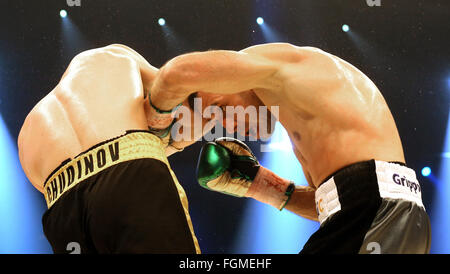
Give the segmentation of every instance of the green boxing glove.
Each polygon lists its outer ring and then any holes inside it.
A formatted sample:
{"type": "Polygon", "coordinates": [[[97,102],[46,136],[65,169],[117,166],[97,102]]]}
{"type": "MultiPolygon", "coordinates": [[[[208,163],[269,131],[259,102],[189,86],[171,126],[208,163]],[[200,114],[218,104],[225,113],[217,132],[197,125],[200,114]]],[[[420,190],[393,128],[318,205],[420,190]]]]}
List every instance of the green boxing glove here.
{"type": "Polygon", "coordinates": [[[207,189],[238,197],[249,197],[273,206],[281,211],[287,203],[295,187],[293,182],[281,178],[269,170],[261,166],[247,145],[240,141],[234,138],[224,137],[208,143],[202,147],[198,161],[197,168],[197,178],[200,185],[207,189]]]}

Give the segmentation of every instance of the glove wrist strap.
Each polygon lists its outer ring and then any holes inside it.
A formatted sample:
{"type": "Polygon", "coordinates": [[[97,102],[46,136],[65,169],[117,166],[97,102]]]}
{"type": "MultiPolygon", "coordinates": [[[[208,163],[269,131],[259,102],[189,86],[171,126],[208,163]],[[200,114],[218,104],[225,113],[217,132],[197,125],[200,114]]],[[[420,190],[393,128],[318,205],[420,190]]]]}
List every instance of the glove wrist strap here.
{"type": "Polygon", "coordinates": [[[175,112],[176,112],[178,108],[182,105],[181,103],[174,108],[168,111],[159,109],[159,108],[154,105],[151,100],[151,95],[149,91],[148,98],[148,99],[150,107],[150,112],[148,116],[148,124],[150,128],[155,129],[164,129],[170,126],[173,120],[175,112]]]}
{"type": "Polygon", "coordinates": [[[292,194],[295,189],[295,186],[293,182],[282,178],[266,168],[261,166],[246,195],[245,196],[253,198],[261,202],[271,205],[280,210],[282,210],[289,200],[292,194]]]}

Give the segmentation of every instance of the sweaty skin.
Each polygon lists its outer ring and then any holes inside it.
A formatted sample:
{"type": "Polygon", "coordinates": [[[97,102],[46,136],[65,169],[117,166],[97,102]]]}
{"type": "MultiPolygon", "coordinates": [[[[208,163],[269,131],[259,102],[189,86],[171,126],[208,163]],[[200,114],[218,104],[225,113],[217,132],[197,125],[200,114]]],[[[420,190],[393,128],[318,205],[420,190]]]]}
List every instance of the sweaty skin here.
{"type": "Polygon", "coordinates": [[[18,140],[19,156],[24,172],[33,185],[43,193],[43,184],[48,175],[65,160],[79,154],[94,145],[114,137],[124,134],[127,129],[148,130],[147,119],[148,100],[144,99],[144,90],[149,90],[158,70],[152,66],[141,56],[133,50],[123,45],[111,45],[106,47],[87,51],[76,56],[71,62],[58,85],[33,108],[26,118],[19,134],[18,140]]]}
{"type": "Polygon", "coordinates": [[[339,58],[316,48],[308,47],[299,47],[283,43],[275,43],[254,46],[238,52],[224,50],[191,53],[179,56],[173,59],[160,69],[152,88],[152,100],[156,106],[169,110],[193,92],[198,92],[198,96],[204,100],[204,104],[235,105],[263,104],[267,106],[279,106],[279,121],[287,131],[294,147],[295,155],[301,164],[309,186],[297,186],[286,208],[299,215],[310,219],[317,220],[314,197],[314,192],[327,177],[341,168],[357,162],[373,159],[387,161],[405,162],[401,141],[392,115],[381,93],[372,81],[354,66],[339,58]],[[252,94],[253,99],[244,99],[243,94],[252,94]]]}

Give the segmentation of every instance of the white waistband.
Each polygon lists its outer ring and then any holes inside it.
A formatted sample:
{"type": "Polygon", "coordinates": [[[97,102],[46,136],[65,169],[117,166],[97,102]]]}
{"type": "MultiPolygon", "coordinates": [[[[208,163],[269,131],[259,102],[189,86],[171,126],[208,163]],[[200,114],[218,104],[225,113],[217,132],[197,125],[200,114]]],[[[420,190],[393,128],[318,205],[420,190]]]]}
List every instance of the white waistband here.
{"type": "MultiPolygon", "coordinates": [[[[398,164],[381,161],[375,161],[378,186],[380,198],[384,198],[399,199],[411,201],[424,208],[422,201],[421,194],[421,188],[416,177],[415,171],[407,167],[398,164]]],[[[315,192],[316,209],[318,214],[319,220],[321,224],[332,215],[341,210],[341,205],[337,188],[335,183],[334,176],[321,185],[315,192]]]]}

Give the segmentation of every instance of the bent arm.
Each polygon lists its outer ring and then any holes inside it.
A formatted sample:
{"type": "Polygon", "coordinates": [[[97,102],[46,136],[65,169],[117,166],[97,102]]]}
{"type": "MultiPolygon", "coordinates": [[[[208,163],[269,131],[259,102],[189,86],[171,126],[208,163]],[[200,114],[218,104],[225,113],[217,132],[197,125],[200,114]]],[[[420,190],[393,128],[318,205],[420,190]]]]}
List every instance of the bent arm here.
{"type": "Polygon", "coordinates": [[[199,91],[220,94],[225,94],[236,93],[257,88],[266,88],[271,85],[272,77],[278,70],[277,65],[266,58],[257,55],[241,52],[218,50],[217,51],[197,52],[181,55],[171,60],[161,68],[156,78],[151,90],[151,99],[154,105],[163,110],[170,110],[185,99],[192,93],[199,91]]]}
{"type": "Polygon", "coordinates": [[[286,209],[298,215],[311,220],[318,221],[318,216],[316,211],[315,200],[315,189],[308,186],[296,186],[296,188],[285,208],[286,209]]]}
{"type": "MultiPolygon", "coordinates": [[[[277,197],[279,195],[273,193],[270,189],[276,189],[278,193],[288,191],[289,187],[284,190],[286,186],[292,184],[292,181],[281,177],[266,168],[262,166],[259,169],[258,174],[252,182],[252,186],[245,196],[253,198],[261,202],[267,203],[277,208],[281,208],[276,203],[274,204],[269,202],[273,197],[277,197]],[[256,184],[260,187],[254,185],[256,184]],[[253,188],[253,191],[250,189],[253,188]]],[[[312,220],[318,221],[318,217],[315,204],[315,188],[308,186],[303,186],[297,185],[294,190],[284,208],[299,216],[312,220]]]]}

